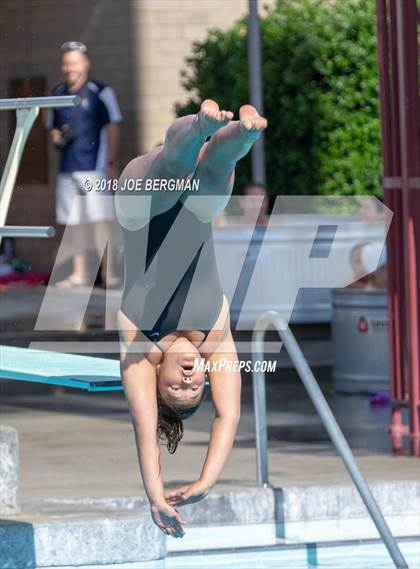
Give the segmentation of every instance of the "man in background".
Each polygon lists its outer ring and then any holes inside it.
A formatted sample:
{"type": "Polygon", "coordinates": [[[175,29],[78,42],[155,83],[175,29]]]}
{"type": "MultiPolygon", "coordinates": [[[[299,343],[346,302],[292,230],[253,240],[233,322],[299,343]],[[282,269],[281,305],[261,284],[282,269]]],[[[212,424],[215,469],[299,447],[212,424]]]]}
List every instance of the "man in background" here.
{"type": "Polygon", "coordinates": [[[243,195],[239,197],[239,202],[242,212],[241,223],[251,225],[255,223],[258,225],[266,225],[268,222],[268,214],[267,216],[269,201],[266,186],[259,183],[253,183],[253,182],[246,185],[243,191],[243,195]],[[255,221],[256,212],[258,212],[257,220],[255,221]]]}
{"type": "Polygon", "coordinates": [[[360,206],[359,210],[357,214],[359,219],[364,222],[379,221],[385,221],[385,207],[383,202],[381,198],[376,197],[372,196],[366,196],[363,200],[360,206]]]}
{"type": "Polygon", "coordinates": [[[122,117],[115,94],[112,88],[89,77],[90,62],[86,45],[80,42],[68,41],[61,46],[62,55],[61,68],[65,81],[57,85],[52,92],[52,96],[78,95],[81,99],[80,106],[50,109],[48,116],[48,126],[53,144],[60,151],[59,171],[56,190],[56,223],[66,225],[71,232],[73,260],[73,272],[65,279],[54,284],[59,288],[89,285],[90,278],[88,255],[90,244],[90,223],[94,233],[94,243],[100,259],[103,253],[104,243],[108,243],[108,258],[104,257],[101,268],[102,283],[110,288],[118,287],[122,282],[116,271],[117,264],[116,245],[118,240],[114,206],[113,193],[108,184],[119,175],[117,162],[118,130],[122,117]]]}

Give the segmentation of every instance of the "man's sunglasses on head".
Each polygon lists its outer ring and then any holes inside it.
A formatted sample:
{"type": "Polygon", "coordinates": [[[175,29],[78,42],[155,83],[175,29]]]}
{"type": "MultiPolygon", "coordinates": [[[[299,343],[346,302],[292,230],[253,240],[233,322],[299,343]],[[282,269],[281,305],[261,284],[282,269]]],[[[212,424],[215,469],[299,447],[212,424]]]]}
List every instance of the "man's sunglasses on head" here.
{"type": "Polygon", "coordinates": [[[83,53],[87,53],[87,47],[84,43],[76,41],[69,41],[62,44],[60,50],[61,48],[61,52],[72,51],[78,50],[83,53]]]}

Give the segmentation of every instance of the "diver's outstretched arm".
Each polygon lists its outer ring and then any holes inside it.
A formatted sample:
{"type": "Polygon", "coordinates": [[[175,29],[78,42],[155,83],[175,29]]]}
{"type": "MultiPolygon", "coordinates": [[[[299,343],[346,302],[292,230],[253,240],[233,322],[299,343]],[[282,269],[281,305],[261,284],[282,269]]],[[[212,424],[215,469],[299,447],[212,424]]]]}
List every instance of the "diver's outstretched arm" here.
{"type": "Polygon", "coordinates": [[[217,362],[222,359],[228,364],[219,371],[209,371],[209,376],[212,398],[217,413],[213,421],[207,455],[199,479],[191,485],[185,486],[176,490],[168,491],[165,495],[167,502],[175,507],[195,502],[207,496],[210,489],[217,481],[230,454],[240,418],[241,376],[239,371],[228,371],[229,367],[235,369],[234,363],[239,359],[230,330],[222,343],[223,351],[218,350],[215,354],[206,359],[210,362],[217,362]]]}
{"type": "MultiPolygon", "coordinates": [[[[165,501],[163,484],[160,466],[160,450],[157,435],[156,369],[142,353],[137,354],[126,350],[121,350],[120,372],[126,398],[128,402],[131,419],[134,428],[136,445],[140,470],[146,494],[150,503],[152,519],[164,534],[176,537],[181,537],[185,534],[182,525],[186,522],[175,509],[165,501]]],[[[124,338],[124,330],[120,328],[125,343],[130,338],[124,338]]]]}
{"type": "Polygon", "coordinates": [[[214,362],[223,361],[227,364],[218,371],[209,371],[209,378],[212,398],[215,409],[215,417],[213,421],[207,455],[199,479],[210,489],[216,482],[224,466],[231,451],[240,418],[241,390],[241,375],[239,371],[230,371],[236,368],[234,364],[238,359],[235,344],[230,330],[222,343],[223,349],[208,358],[211,368],[214,362]]]}

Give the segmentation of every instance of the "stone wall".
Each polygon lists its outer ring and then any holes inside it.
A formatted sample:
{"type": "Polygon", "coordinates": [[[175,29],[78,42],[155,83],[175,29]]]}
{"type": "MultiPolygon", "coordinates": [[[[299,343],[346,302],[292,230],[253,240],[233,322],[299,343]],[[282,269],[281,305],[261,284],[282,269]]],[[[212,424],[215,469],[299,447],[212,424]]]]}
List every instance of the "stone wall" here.
{"type": "Polygon", "coordinates": [[[19,451],[18,436],[16,429],[5,425],[0,425],[0,515],[19,513],[18,500],[19,451]]]}

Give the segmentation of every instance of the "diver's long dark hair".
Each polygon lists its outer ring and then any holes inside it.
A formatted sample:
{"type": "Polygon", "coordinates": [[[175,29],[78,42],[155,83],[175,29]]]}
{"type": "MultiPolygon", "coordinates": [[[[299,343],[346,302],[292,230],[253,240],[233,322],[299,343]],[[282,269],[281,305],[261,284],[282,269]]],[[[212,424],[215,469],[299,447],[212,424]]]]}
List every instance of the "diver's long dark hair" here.
{"type": "Polygon", "coordinates": [[[193,415],[198,409],[206,395],[206,388],[204,388],[202,395],[198,403],[192,407],[186,408],[177,408],[167,405],[161,398],[159,391],[157,391],[157,406],[158,410],[157,435],[160,440],[166,440],[168,452],[174,454],[184,433],[183,420],[193,415]]]}

